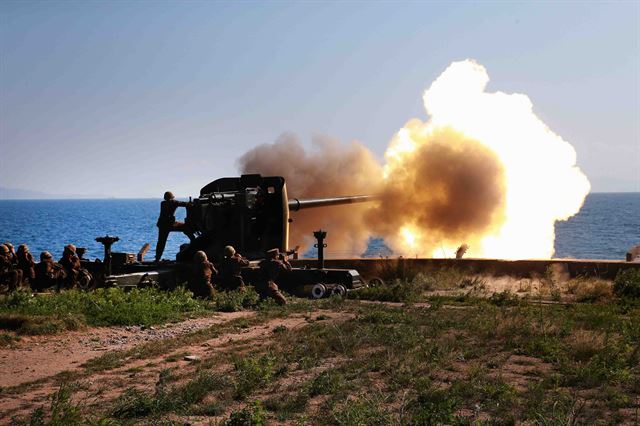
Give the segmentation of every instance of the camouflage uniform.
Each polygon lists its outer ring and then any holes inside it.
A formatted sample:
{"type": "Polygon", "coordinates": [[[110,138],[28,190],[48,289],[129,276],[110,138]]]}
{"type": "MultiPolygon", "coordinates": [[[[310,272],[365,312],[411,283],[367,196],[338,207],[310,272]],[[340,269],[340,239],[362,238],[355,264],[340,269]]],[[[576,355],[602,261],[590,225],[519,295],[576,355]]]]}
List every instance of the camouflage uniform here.
{"type": "Polygon", "coordinates": [[[262,295],[274,298],[278,304],[283,305],[287,303],[286,299],[279,289],[276,280],[283,273],[291,272],[292,268],[289,262],[285,258],[281,258],[277,249],[272,249],[267,252],[271,258],[262,261],[259,265],[265,282],[257,289],[262,295]]]}
{"type": "Polygon", "coordinates": [[[13,265],[17,265],[17,257],[15,252],[14,247],[11,242],[5,242],[3,245],[8,248],[8,253],[6,257],[7,257],[8,261],[13,265]]]}
{"type": "Polygon", "coordinates": [[[35,278],[35,263],[27,245],[23,244],[18,247],[17,255],[16,253],[18,267],[22,272],[23,276],[23,280],[31,284],[35,278]]]}
{"type": "Polygon", "coordinates": [[[156,262],[160,261],[166,245],[166,242],[170,232],[181,231],[187,235],[192,242],[195,238],[191,229],[186,223],[177,221],[176,222],[175,213],[178,207],[187,207],[189,203],[176,200],[171,192],[167,192],[164,196],[164,201],[161,202],[160,215],[157,222],[158,232],[158,241],[157,241],[155,258],[156,262]]]}
{"type": "Polygon", "coordinates": [[[245,285],[241,273],[241,268],[247,266],[250,264],[248,260],[238,253],[237,253],[233,247],[227,246],[225,249],[225,256],[221,263],[220,267],[221,271],[220,272],[219,283],[222,290],[232,290],[243,289],[245,285]]]}
{"type": "Polygon", "coordinates": [[[0,285],[6,285],[9,291],[12,291],[18,288],[21,282],[22,276],[22,272],[18,269],[15,266],[11,261],[10,250],[4,245],[0,245],[0,285]]]}
{"type": "Polygon", "coordinates": [[[67,276],[63,266],[54,262],[50,253],[46,252],[42,252],[40,256],[40,262],[35,267],[35,278],[31,288],[37,291],[41,291],[53,287],[58,288],[63,287],[67,276]]]}
{"type": "Polygon", "coordinates": [[[191,267],[188,282],[188,287],[195,297],[209,298],[212,297],[213,292],[212,279],[217,273],[217,271],[211,262],[209,262],[204,252],[200,251],[195,254],[195,262],[191,267]]]}
{"type": "Polygon", "coordinates": [[[70,244],[64,247],[63,257],[60,259],[59,264],[63,266],[67,276],[63,287],[70,288],[78,288],[85,289],[89,287],[92,280],[92,276],[87,270],[82,268],[80,260],[75,251],[76,249],[74,245],[70,244]]]}

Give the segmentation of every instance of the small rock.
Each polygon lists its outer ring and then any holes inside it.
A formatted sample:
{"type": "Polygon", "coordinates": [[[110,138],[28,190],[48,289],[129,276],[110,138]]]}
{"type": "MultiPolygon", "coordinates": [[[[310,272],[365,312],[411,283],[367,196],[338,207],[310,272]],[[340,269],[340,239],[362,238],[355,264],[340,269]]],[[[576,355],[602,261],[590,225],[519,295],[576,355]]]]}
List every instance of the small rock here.
{"type": "Polygon", "coordinates": [[[192,362],[195,362],[200,361],[200,357],[195,355],[188,355],[184,357],[184,360],[192,362]]]}

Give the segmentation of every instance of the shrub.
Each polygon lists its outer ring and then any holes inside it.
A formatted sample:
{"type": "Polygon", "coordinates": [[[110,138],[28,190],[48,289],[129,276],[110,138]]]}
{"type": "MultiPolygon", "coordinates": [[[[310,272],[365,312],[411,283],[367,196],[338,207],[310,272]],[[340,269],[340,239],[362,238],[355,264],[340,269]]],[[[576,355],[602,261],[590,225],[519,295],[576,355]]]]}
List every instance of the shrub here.
{"type": "Polygon", "coordinates": [[[266,413],[259,401],[255,401],[251,406],[248,406],[239,411],[231,413],[230,417],[224,422],[224,426],[262,426],[266,424],[266,413]]]}
{"type": "Polygon", "coordinates": [[[268,355],[264,355],[260,357],[254,356],[249,356],[236,361],[234,364],[237,376],[235,386],[236,398],[243,399],[255,390],[271,381],[275,374],[275,370],[276,362],[275,357],[268,355]]]}
{"type": "Polygon", "coordinates": [[[393,281],[393,282],[374,287],[363,288],[348,293],[348,297],[351,298],[365,300],[372,300],[394,302],[410,302],[416,300],[418,295],[418,292],[415,286],[410,282],[398,280],[393,281]]]}
{"type": "Polygon", "coordinates": [[[613,291],[617,296],[622,297],[640,298],[640,269],[629,269],[618,272],[618,273],[614,281],[613,291]]]}
{"type": "Polygon", "coordinates": [[[333,369],[322,372],[315,377],[311,383],[309,391],[311,396],[322,395],[329,395],[334,393],[344,386],[345,382],[344,376],[339,372],[333,369]]]}
{"type": "Polygon", "coordinates": [[[218,292],[214,294],[213,301],[216,310],[224,312],[233,312],[242,310],[242,309],[256,306],[259,300],[259,296],[253,287],[247,287],[243,290],[240,290],[228,292],[218,292]]]}

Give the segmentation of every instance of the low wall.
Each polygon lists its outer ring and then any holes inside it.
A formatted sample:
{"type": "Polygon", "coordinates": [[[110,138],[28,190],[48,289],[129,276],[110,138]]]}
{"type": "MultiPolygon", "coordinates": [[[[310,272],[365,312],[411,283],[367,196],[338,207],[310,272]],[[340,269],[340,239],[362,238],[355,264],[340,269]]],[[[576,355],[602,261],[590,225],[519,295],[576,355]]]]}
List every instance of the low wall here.
{"type": "MultiPolygon", "coordinates": [[[[631,268],[640,269],[640,263],[635,263],[622,261],[567,259],[530,260],[475,259],[471,258],[463,259],[397,258],[368,258],[364,259],[325,259],[325,268],[335,268],[356,269],[365,278],[392,276],[399,277],[411,276],[419,272],[428,272],[432,270],[454,268],[472,273],[498,275],[507,275],[521,277],[544,276],[550,268],[557,272],[566,272],[572,278],[579,276],[596,277],[607,279],[613,279],[620,270],[631,268]]],[[[317,259],[299,259],[291,261],[292,265],[298,267],[317,267],[317,259]]]]}

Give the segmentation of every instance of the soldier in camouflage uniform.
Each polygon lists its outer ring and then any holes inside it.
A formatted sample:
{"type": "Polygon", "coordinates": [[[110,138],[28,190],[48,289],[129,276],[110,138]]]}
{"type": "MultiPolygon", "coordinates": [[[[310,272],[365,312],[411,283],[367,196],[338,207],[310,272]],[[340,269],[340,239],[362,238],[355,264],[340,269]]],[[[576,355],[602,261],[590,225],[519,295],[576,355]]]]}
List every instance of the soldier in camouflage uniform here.
{"type": "Polygon", "coordinates": [[[286,257],[280,254],[278,249],[276,248],[267,251],[267,258],[260,263],[260,267],[264,281],[261,286],[259,286],[258,291],[264,296],[272,297],[278,304],[283,305],[287,303],[286,299],[280,291],[276,281],[283,274],[291,271],[292,268],[286,257]]]}
{"type": "Polygon", "coordinates": [[[7,286],[8,290],[12,291],[18,288],[22,280],[22,272],[12,263],[11,259],[12,259],[9,248],[5,245],[0,245],[0,285],[7,286]]]}
{"type": "Polygon", "coordinates": [[[211,262],[209,262],[206,253],[203,251],[197,251],[194,257],[194,263],[191,267],[188,282],[188,287],[195,297],[207,298],[211,298],[213,294],[212,278],[217,274],[217,271],[211,262]]]}
{"type": "Polygon", "coordinates": [[[10,242],[6,242],[5,241],[4,246],[6,246],[9,251],[9,253],[7,257],[9,261],[12,265],[17,265],[17,259],[13,244],[10,242]]]}
{"type": "Polygon", "coordinates": [[[40,253],[40,262],[35,267],[35,277],[34,282],[32,285],[32,290],[41,291],[52,287],[58,289],[64,286],[67,276],[64,267],[58,263],[54,262],[52,255],[47,251],[40,253]]]}
{"type": "Polygon", "coordinates": [[[218,282],[222,290],[231,290],[244,289],[245,285],[241,273],[241,268],[249,265],[249,261],[241,255],[231,246],[226,246],[224,250],[224,258],[220,265],[220,274],[218,282]]]}
{"type": "Polygon", "coordinates": [[[76,253],[76,247],[72,243],[64,247],[63,256],[58,263],[64,267],[67,277],[64,287],[69,288],[77,288],[86,289],[90,287],[92,281],[92,277],[88,270],[82,268],[80,260],[76,253]]]}
{"type": "Polygon", "coordinates": [[[23,281],[29,284],[32,284],[35,277],[35,263],[32,255],[29,250],[28,246],[25,244],[21,244],[18,248],[16,255],[17,259],[17,264],[18,268],[22,271],[23,277],[23,281]]]}

